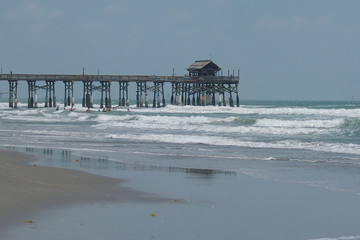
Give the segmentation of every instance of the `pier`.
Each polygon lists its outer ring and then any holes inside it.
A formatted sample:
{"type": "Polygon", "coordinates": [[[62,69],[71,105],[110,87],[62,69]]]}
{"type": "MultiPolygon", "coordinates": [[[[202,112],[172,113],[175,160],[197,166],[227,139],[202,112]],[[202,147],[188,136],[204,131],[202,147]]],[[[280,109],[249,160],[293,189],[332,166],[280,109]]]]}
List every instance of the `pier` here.
{"type": "Polygon", "coordinates": [[[83,107],[93,108],[93,91],[100,91],[101,95],[100,102],[100,108],[112,108],[111,85],[118,84],[118,106],[130,106],[129,93],[129,84],[136,84],[136,107],[149,107],[149,96],[152,97],[152,107],[166,107],[164,84],[171,84],[171,97],[170,104],[177,105],[185,105],[202,106],[213,105],[226,106],[228,102],[231,107],[235,106],[239,107],[239,100],[238,87],[240,76],[240,72],[237,73],[228,71],[226,76],[219,74],[222,69],[210,60],[200,60],[195,62],[187,68],[190,74],[182,76],[175,76],[174,74],[170,76],[146,75],[89,75],[84,73],[79,75],[55,74],[15,74],[11,72],[8,74],[0,74],[0,81],[8,81],[9,87],[9,107],[13,108],[17,108],[18,100],[18,88],[20,82],[26,82],[28,87],[28,108],[35,108],[38,106],[37,91],[41,90],[45,91],[45,107],[57,107],[57,101],[54,87],[56,83],[64,83],[64,107],[69,106],[74,107],[75,103],[74,88],[74,84],[82,83],[83,87],[82,102],[83,107]],[[226,95],[229,97],[227,103],[226,95]]]}

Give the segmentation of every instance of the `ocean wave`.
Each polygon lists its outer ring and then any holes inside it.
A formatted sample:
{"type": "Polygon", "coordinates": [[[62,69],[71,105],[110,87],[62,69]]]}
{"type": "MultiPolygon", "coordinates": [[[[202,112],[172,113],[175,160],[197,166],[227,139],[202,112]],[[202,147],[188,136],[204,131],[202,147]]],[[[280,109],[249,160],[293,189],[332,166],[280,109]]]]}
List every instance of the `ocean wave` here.
{"type": "Polygon", "coordinates": [[[191,121],[191,123],[187,122],[187,120],[183,119],[180,121],[176,121],[176,119],[167,119],[167,121],[164,119],[159,119],[158,122],[155,118],[151,121],[142,121],[138,119],[133,119],[130,121],[120,121],[104,122],[92,125],[93,128],[98,129],[112,129],[116,131],[116,129],[127,128],[138,129],[151,130],[176,130],[190,132],[208,133],[219,134],[238,134],[277,135],[289,135],[287,136],[299,135],[329,134],[340,130],[336,129],[331,129],[330,127],[326,129],[319,128],[301,127],[264,127],[253,125],[255,126],[240,126],[218,125],[197,124],[191,121]]]}
{"type": "Polygon", "coordinates": [[[185,135],[157,134],[148,134],[144,135],[130,134],[109,134],[105,136],[105,138],[118,139],[124,139],[140,141],[161,142],[179,144],[200,144],[224,146],[234,146],[250,148],[263,148],[305,150],[309,150],[321,152],[339,153],[350,154],[360,154],[360,145],[358,144],[333,143],[317,142],[303,142],[296,140],[286,140],[270,142],[265,142],[243,141],[236,139],[227,137],[213,136],[185,135]]]}
{"type": "Polygon", "coordinates": [[[349,127],[356,128],[360,128],[360,119],[345,118],[343,123],[343,127],[349,127]]]}
{"type": "MultiPolygon", "coordinates": [[[[360,119],[360,108],[348,109],[343,108],[335,109],[320,109],[301,107],[276,107],[272,108],[266,107],[242,106],[237,108],[210,106],[203,107],[195,106],[175,106],[169,105],[164,108],[133,108],[131,112],[145,117],[148,114],[158,114],[162,116],[169,114],[186,114],[186,116],[193,116],[195,121],[197,116],[198,117],[211,114],[220,116],[213,119],[209,118],[213,123],[220,122],[231,122],[235,124],[245,125],[249,125],[253,124],[255,119],[259,118],[259,115],[272,116],[292,115],[295,117],[303,116],[314,117],[320,117],[347,118],[360,119]],[[242,118],[241,115],[251,116],[256,114],[256,118],[242,118]],[[220,119],[224,116],[227,116],[232,115],[228,118],[220,119]]],[[[30,115],[42,112],[56,112],[53,108],[45,108],[41,107],[32,109],[28,109],[24,106],[14,109],[10,109],[7,104],[1,103],[0,105],[0,109],[5,109],[9,114],[20,115],[30,115]]],[[[126,116],[127,114],[124,109],[112,110],[111,114],[101,115],[98,116],[100,121],[116,120],[118,116],[122,115],[126,116]]],[[[85,114],[86,108],[78,106],[74,112],[80,114],[85,114]]],[[[57,112],[63,112],[63,110],[61,110],[57,112]]]]}
{"type": "Polygon", "coordinates": [[[291,135],[329,134],[340,131],[340,127],[344,122],[344,118],[328,119],[297,120],[295,119],[290,120],[274,119],[264,118],[266,119],[251,119],[231,116],[227,117],[193,116],[173,116],[151,115],[143,115],[138,114],[134,115],[98,115],[95,119],[98,123],[91,126],[99,129],[124,128],[122,127],[141,129],[156,129],[179,130],[193,132],[223,133],[256,134],[291,135]]]}
{"type": "MultiPolygon", "coordinates": [[[[204,107],[194,106],[180,106],[168,105],[163,108],[136,108],[136,106],[131,106],[132,112],[139,113],[152,113],[156,112],[165,114],[169,113],[192,114],[223,114],[246,115],[296,115],[319,116],[345,117],[360,118],[360,108],[316,108],[300,106],[270,106],[242,105],[238,108],[220,106],[208,106],[204,107]]],[[[8,110],[10,111],[16,109],[10,109],[7,102],[2,102],[0,105],[0,109],[8,110]]],[[[22,109],[27,108],[27,103],[18,102],[18,109],[22,109]]],[[[78,104],[76,106],[76,110],[83,112],[87,109],[78,104]]],[[[44,108],[44,103],[38,103],[38,109],[53,109],[51,108],[44,108]]],[[[118,109],[117,111],[124,111],[124,109],[118,109]]],[[[62,106],[59,102],[57,106],[62,106]]],[[[95,108],[99,107],[95,104],[95,108]]]]}
{"type": "Polygon", "coordinates": [[[344,109],[346,108],[338,109],[315,109],[311,108],[293,107],[292,108],[286,107],[279,107],[277,108],[241,108],[243,109],[237,111],[238,113],[245,114],[249,114],[272,115],[296,115],[317,116],[321,116],[342,117],[347,117],[360,118],[360,109],[344,109]]]}
{"type": "Polygon", "coordinates": [[[255,126],[264,127],[276,127],[297,128],[331,128],[338,127],[342,125],[343,125],[345,120],[342,118],[337,118],[335,119],[325,119],[317,120],[313,119],[307,120],[293,120],[295,119],[290,120],[274,119],[260,119],[256,121],[255,126]]]}
{"type": "Polygon", "coordinates": [[[164,113],[174,113],[197,114],[222,114],[245,115],[289,115],[320,116],[343,117],[360,118],[360,108],[354,108],[350,109],[342,108],[332,108],[324,109],[304,107],[281,107],[283,106],[276,107],[272,107],[250,106],[242,105],[238,108],[227,107],[209,106],[204,107],[194,106],[176,106],[168,105],[164,108],[155,108],[157,109],[149,108],[137,108],[132,111],[138,113],[151,113],[155,112],[164,113]]]}
{"type": "Polygon", "coordinates": [[[340,127],[340,128],[342,131],[344,136],[346,136],[355,138],[359,138],[360,136],[360,119],[346,118],[345,118],[343,123],[340,127]]]}
{"type": "Polygon", "coordinates": [[[309,240],[360,240],[360,236],[341,236],[343,237],[329,238],[324,238],[308,239],[309,240]]]}
{"type": "MultiPolygon", "coordinates": [[[[47,130],[51,132],[54,126],[59,124],[60,129],[67,129],[69,124],[79,126],[79,133],[83,131],[97,135],[112,133],[113,138],[127,137],[134,140],[167,142],[172,143],[188,143],[218,145],[229,145],[253,148],[270,148],[303,149],[327,152],[352,153],[360,154],[359,145],[349,143],[359,143],[357,138],[360,134],[360,109],[317,109],[301,107],[275,107],[271,108],[255,106],[243,106],[239,108],[219,107],[168,106],[164,108],[135,108],[128,114],[124,108],[105,113],[94,111],[89,114],[85,112],[86,108],[79,107],[73,112],[62,110],[56,111],[52,108],[40,108],[34,109],[20,108],[1,111],[0,118],[11,124],[15,123],[46,124],[50,126],[47,130]],[[335,143],[325,143],[320,140],[326,139],[335,143]],[[91,131],[87,128],[81,131],[82,126],[91,127],[91,131]],[[316,139],[320,142],[312,142],[308,139],[316,139]],[[294,114],[287,116],[283,114],[294,114]],[[135,135],[126,134],[130,132],[135,135]],[[299,114],[309,114],[303,116],[299,114]],[[96,130],[106,130],[100,132],[96,130]],[[120,136],[120,132],[124,134],[120,136]]],[[[1,103],[0,108],[5,105],[1,103]]]]}
{"type": "Polygon", "coordinates": [[[87,114],[76,112],[70,112],[61,110],[56,112],[54,109],[42,108],[44,109],[38,108],[37,109],[23,110],[17,110],[5,112],[1,118],[7,120],[27,122],[35,123],[48,122],[46,123],[53,122],[74,122],[74,121],[78,122],[82,122],[87,121],[91,117],[87,114]]]}
{"type": "MultiPolygon", "coordinates": [[[[338,127],[345,124],[349,124],[347,118],[346,123],[344,118],[326,119],[307,119],[301,120],[293,119],[287,120],[272,118],[273,119],[267,118],[260,119],[237,117],[232,116],[228,117],[191,116],[170,116],[154,115],[150,116],[137,114],[139,115],[100,115],[96,117],[95,121],[99,122],[99,124],[107,124],[110,122],[134,122],[148,124],[153,124],[186,125],[195,125],[206,124],[220,126],[226,125],[226,127],[246,126],[265,127],[273,127],[296,128],[331,128],[338,127]]],[[[357,121],[360,127],[360,120],[357,121]]]]}
{"type": "Polygon", "coordinates": [[[228,117],[226,118],[218,118],[211,121],[207,124],[216,125],[228,125],[233,126],[231,125],[240,126],[250,126],[256,124],[257,120],[257,119],[252,118],[236,117],[228,117]]]}
{"type": "Polygon", "coordinates": [[[148,124],[171,124],[194,125],[206,124],[215,125],[219,125],[242,126],[250,126],[256,124],[256,119],[249,119],[241,117],[232,117],[234,116],[226,117],[214,117],[198,115],[194,116],[195,115],[183,116],[175,116],[153,115],[143,115],[139,114],[133,115],[126,115],[122,114],[120,115],[100,115],[95,118],[95,122],[96,121],[100,123],[117,122],[119,121],[124,122],[140,122],[148,124]]]}

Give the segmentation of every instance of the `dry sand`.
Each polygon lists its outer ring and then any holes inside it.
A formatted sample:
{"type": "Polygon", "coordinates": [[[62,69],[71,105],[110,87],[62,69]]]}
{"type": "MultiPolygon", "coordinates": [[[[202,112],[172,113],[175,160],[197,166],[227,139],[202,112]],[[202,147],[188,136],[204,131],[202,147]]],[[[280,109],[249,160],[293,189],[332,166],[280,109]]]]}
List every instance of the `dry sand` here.
{"type": "Polygon", "coordinates": [[[34,156],[8,151],[0,151],[0,230],[12,225],[21,224],[27,221],[31,221],[32,217],[40,211],[50,209],[69,204],[78,204],[84,202],[88,203],[94,201],[98,202],[105,201],[136,202],[166,202],[170,200],[150,194],[121,186],[122,180],[92,175],[80,171],[43,167],[30,164],[34,156]]]}

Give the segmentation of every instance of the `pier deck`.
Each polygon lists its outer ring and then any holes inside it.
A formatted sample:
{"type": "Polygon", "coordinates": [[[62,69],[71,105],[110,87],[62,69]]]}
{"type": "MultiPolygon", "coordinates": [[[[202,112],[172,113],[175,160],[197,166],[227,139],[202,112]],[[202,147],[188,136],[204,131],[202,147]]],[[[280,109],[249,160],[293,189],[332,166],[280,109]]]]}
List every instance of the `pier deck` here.
{"type": "Polygon", "coordinates": [[[0,81],[8,81],[9,85],[9,107],[17,107],[17,90],[19,82],[26,82],[28,86],[28,108],[37,107],[37,90],[46,90],[45,107],[56,107],[55,86],[55,82],[63,82],[65,86],[64,106],[75,106],[73,87],[75,83],[83,83],[83,90],[82,107],[93,107],[92,91],[101,91],[101,98],[100,107],[111,107],[111,84],[118,82],[119,86],[119,106],[129,106],[128,89],[130,83],[136,83],[137,87],[136,94],[137,107],[143,107],[143,102],[145,102],[145,107],[148,107],[148,92],[154,93],[153,103],[153,107],[160,107],[161,103],[165,107],[165,100],[164,83],[170,83],[172,87],[171,100],[171,104],[182,105],[215,105],[215,95],[217,94],[219,100],[217,104],[226,106],[225,94],[229,96],[229,102],[230,106],[234,106],[232,97],[232,93],[236,94],[236,105],[239,106],[238,87],[240,77],[231,75],[225,76],[169,76],[147,75],[95,75],[81,74],[77,75],[65,74],[0,74],[0,81]],[[37,85],[38,82],[45,82],[45,85],[37,85]],[[94,85],[100,83],[100,87],[94,85]],[[161,94],[162,100],[159,99],[161,94]]]}
{"type": "Polygon", "coordinates": [[[78,82],[87,81],[116,81],[139,82],[164,82],[192,83],[203,82],[208,84],[212,83],[223,84],[236,84],[240,81],[238,76],[168,76],[146,75],[88,75],[82,74],[78,75],[58,74],[0,74],[0,80],[13,81],[74,81],[78,82]]]}

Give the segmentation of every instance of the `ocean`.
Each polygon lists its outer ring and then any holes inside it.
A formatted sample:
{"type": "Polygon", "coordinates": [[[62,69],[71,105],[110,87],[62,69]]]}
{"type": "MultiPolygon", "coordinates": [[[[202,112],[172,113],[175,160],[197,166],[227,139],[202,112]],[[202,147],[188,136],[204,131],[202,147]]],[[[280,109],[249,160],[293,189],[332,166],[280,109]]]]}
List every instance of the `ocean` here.
{"type": "MultiPolygon", "coordinates": [[[[188,223],[184,224],[184,230],[195,235],[175,236],[165,230],[154,239],[185,239],[217,239],[221,237],[225,239],[360,239],[360,208],[358,202],[360,198],[360,102],[300,101],[242,101],[239,108],[211,106],[176,106],[168,105],[164,108],[137,108],[131,105],[129,113],[125,107],[114,108],[109,112],[100,112],[97,105],[89,114],[79,103],[72,112],[62,107],[57,111],[53,108],[44,108],[41,104],[35,109],[28,109],[26,103],[19,103],[17,109],[8,108],[8,103],[4,101],[0,103],[0,147],[4,149],[27,152],[41,156],[40,165],[77,169],[100,175],[130,179],[129,186],[167,196],[184,197],[202,206],[190,208],[189,212],[200,210],[201,235],[188,223]],[[209,210],[214,208],[215,202],[220,205],[215,212],[217,220],[213,222],[205,217],[209,210]],[[250,177],[254,181],[251,186],[261,192],[253,193],[245,183],[243,177],[250,177]],[[248,206],[233,216],[232,211],[240,206],[248,206]],[[176,188],[168,186],[175,179],[180,185],[176,188]],[[268,187],[269,183],[280,187],[268,187]],[[212,226],[216,224],[217,232],[212,226]]],[[[174,210],[180,219],[188,219],[174,210]]],[[[127,239],[132,235],[128,232],[127,239]]],[[[135,209],[130,206],[126,209],[135,209]]]]}

